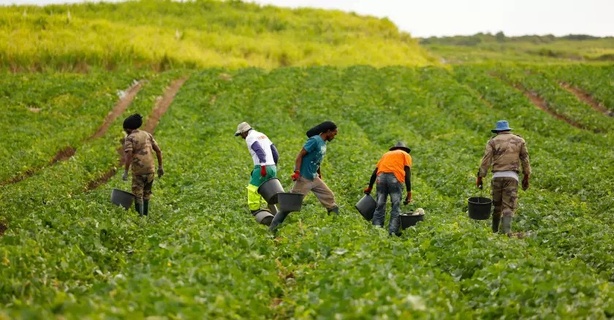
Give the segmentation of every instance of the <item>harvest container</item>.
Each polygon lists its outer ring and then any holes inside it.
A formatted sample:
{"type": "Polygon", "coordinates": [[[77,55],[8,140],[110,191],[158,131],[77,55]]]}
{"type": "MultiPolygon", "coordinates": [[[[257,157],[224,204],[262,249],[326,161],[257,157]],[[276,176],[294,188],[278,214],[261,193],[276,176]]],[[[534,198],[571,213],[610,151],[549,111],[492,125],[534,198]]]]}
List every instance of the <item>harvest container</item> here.
{"type": "Polygon", "coordinates": [[[268,204],[274,204],[278,203],[278,193],[284,192],[283,188],[278,178],[273,178],[268,180],[261,185],[258,189],[258,193],[263,197],[268,204]]]}
{"type": "Polygon", "coordinates": [[[135,196],[131,193],[121,190],[117,189],[113,189],[111,195],[111,202],[116,205],[124,207],[127,210],[132,204],[134,200],[135,196]]]}
{"type": "Polygon", "coordinates": [[[355,205],[356,208],[359,212],[367,221],[371,221],[373,217],[374,212],[376,208],[376,202],[374,198],[369,194],[365,194],[355,205]]]}
{"type": "Polygon", "coordinates": [[[488,198],[482,197],[470,197],[468,200],[468,213],[470,218],[477,220],[484,220],[489,219],[491,211],[492,204],[492,200],[488,198]]]}
{"type": "Polygon", "coordinates": [[[261,209],[253,214],[257,222],[264,225],[269,226],[271,223],[274,216],[270,211],[261,209]]]}
{"type": "Polygon", "coordinates": [[[298,193],[278,193],[279,207],[279,211],[283,212],[287,212],[300,211],[302,205],[303,195],[298,193]]]}
{"type": "Polygon", "coordinates": [[[405,229],[412,226],[416,225],[419,221],[423,221],[424,219],[424,211],[419,209],[414,212],[410,212],[404,213],[399,215],[401,224],[401,229],[405,229]]]}

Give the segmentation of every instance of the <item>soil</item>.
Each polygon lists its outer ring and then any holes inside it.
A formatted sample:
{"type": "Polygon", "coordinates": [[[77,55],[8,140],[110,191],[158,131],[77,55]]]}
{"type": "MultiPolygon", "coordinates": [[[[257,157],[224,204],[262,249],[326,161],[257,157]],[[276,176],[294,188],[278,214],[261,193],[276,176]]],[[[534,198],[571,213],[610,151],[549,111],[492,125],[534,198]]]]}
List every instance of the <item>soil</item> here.
{"type": "Polygon", "coordinates": [[[157,102],[155,107],[150,116],[147,120],[142,130],[149,132],[153,134],[158,123],[160,119],[168,109],[170,105],[173,101],[176,94],[182,86],[187,80],[187,77],[183,77],[172,82],[163,95],[157,102]]]}
{"type": "Polygon", "coordinates": [[[76,149],[72,148],[73,147],[68,146],[58,152],[55,156],[51,161],[50,163],[51,165],[56,163],[60,161],[65,161],[69,159],[76,154],[76,149]]]}
{"type": "Polygon", "coordinates": [[[90,140],[102,137],[106,133],[113,122],[116,119],[124,112],[133,101],[137,93],[141,90],[142,86],[142,81],[137,82],[127,90],[125,94],[109,113],[106,117],[102,125],[98,129],[92,136],[88,138],[90,140]]]}
{"type": "Polygon", "coordinates": [[[566,90],[577,97],[581,101],[590,106],[596,111],[604,114],[608,116],[614,116],[614,112],[610,111],[603,105],[595,100],[591,95],[584,91],[565,82],[559,84],[566,90]]]}
{"type": "Polygon", "coordinates": [[[582,125],[571,119],[554,111],[548,107],[547,102],[536,93],[528,90],[519,84],[515,84],[514,87],[520,91],[536,106],[540,109],[544,111],[554,117],[565,122],[574,127],[581,129],[586,129],[582,125]]]}

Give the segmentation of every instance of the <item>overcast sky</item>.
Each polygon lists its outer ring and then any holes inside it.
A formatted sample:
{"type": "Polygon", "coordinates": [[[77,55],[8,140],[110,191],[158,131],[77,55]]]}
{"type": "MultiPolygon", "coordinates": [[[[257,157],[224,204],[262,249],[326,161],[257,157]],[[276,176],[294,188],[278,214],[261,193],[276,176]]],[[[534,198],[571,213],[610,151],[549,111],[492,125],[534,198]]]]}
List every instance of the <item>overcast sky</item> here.
{"type": "MultiPolygon", "coordinates": [[[[496,33],[502,30],[507,36],[552,34],[558,36],[573,34],[587,34],[597,36],[614,36],[614,0],[439,0],[422,0],[418,1],[404,0],[247,0],[245,1],[288,7],[311,7],[340,10],[379,17],[387,17],[403,31],[408,32],[415,37],[454,35],[471,35],[479,32],[488,33],[496,33]]],[[[0,4],[35,4],[42,5],[56,3],[99,2],[91,0],[0,0],[0,4]]],[[[122,0],[106,0],[106,2],[117,2],[122,0]]]]}

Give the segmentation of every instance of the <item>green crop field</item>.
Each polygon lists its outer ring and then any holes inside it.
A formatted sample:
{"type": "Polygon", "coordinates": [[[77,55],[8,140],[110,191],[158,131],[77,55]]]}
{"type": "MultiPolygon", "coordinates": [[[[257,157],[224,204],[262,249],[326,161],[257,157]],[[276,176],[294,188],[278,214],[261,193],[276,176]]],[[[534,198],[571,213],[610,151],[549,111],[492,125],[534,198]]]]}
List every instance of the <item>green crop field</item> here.
{"type": "MultiPolygon", "coordinates": [[[[614,116],[614,65],[604,62],[545,63],[541,61],[494,63],[439,64],[439,53],[425,49],[407,35],[395,34],[388,22],[366,17],[372,25],[365,26],[357,15],[307,10],[307,17],[331,22],[329,34],[342,34],[360,24],[371,37],[419,48],[405,55],[420,58],[412,63],[398,64],[398,57],[367,64],[361,45],[331,44],[332,63],[296,62],[282,67],[277,60],[246,59],[234,66],[231,52],[210,64],[173,54],[172,63],[160,68],[159,59],[136,55],[112,55],[83,53],[89,40],[102,45],[100,33],[83,34],[70,55],[55,54],[64,47],[48,42],[50,55],[41,55],[36,46],[26,48],[28,58],[20,60],[0,46],[1,65],[0,172],[0,319],[493,319],[606,319],[614,317],[614,116]],[[321,174],[340,204],[340,216],[329,216],[313,195],[306,196],[300,212],[291,213],[275,236],[254,220],[246,205],[246,188],[252,165],[244,140],[233,135],[238,122],[246,121],[269,136],[280,152],[279,178],[286,191],[290,189],[295,156],[306,140],[305,131],[323,120],[334,120],[340,133],[329,143],[321,174]],[[526,235],[520,238],[491,233],[490,222],[469,219],[466,199],[481,193],[475,186],[475,176],[490,130],[499,119],[508,119],[513,130],[527,141],[533,170],[530,190],[519,192],[519,206],[512,230],[526,235]],[[402,210],[425,208],[425,219],[396,238],[366,222],[354,207],[379,157],[398,140],[404,140],[413,151],[412,185],[414,202],[402,210]],[[148,218],[110,203],[111,189],[130,189],[121,178],[120,143],[123,119],[136,111],[144,115],[144,127],[153,133],[164,153],[165,176],[155,180],[148,218]],[[334,57],[341,51],[348,54],[342,63],[334,57]]],[[[187,23],[196,6],[211,8],[208,20],[219,9],[219,22],[246,10],[253,24],[277,22],[258,10],[275,11],[281,16],[301,16],[300,12],[248,5],[237,1],[180,3],[163,1],[142,1],[123,4],[89,4],[38,8],[21,6],[0,8],[0,17],[25,11],[43,16],[69,11],[75,16],[101,12],[94,21],[82,20],[82,28],[106,25],[105,17],[114,17],[114,27],[132,24],[140,17],[120,19],[121,15],[157,8],[167,23],[187,23]]],[[[249,28],[218,27],[246,39],[249,28]]],[[[316,35],[295,42],[296,48],[323,39],[316,35]]],[[[286,26],[287,38],[299,31],[286,26]]],[[[288,20],[297,25],[309,20],[288,20]]],[[[236,27],[246,22],[236,17],[236,27]]]]}

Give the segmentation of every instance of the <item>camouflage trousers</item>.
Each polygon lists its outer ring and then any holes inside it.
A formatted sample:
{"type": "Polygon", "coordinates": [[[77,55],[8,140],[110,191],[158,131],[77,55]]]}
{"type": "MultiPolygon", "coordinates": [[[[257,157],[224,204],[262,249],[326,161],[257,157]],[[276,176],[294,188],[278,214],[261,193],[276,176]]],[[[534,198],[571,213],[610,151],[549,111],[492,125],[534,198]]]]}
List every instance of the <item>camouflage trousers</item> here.
{"type": "Polygon", "coordinates": [[[494,209],[493,213],[493,217],[509,216],[513,217],[517,206],[517,200],[518,182],[516,179],[507,177],[503,177],[499,178],[493,178],[491,181],[491,186],[494,209]]]}
{"type": "Polygon", "coordinates": [[[152,187],[154,179],[155,173],[149,173],[151,174],[132,175],[132,193],[134,194],[137,201],[148,200],[150,199],[152,192],[152,187]]]}

